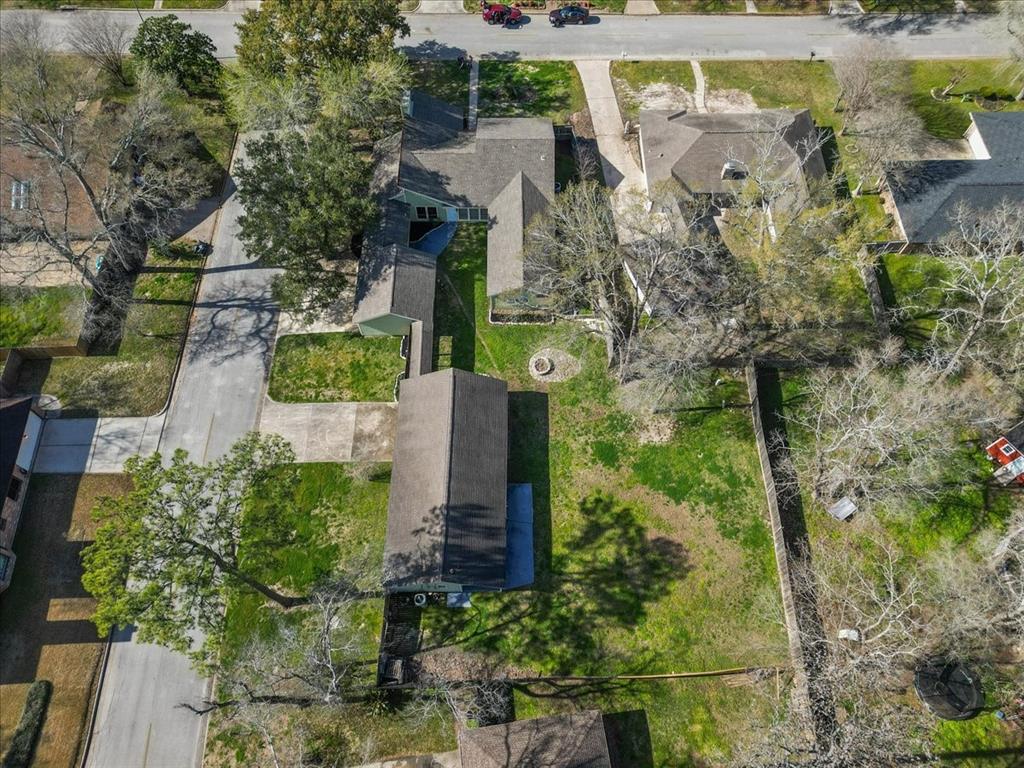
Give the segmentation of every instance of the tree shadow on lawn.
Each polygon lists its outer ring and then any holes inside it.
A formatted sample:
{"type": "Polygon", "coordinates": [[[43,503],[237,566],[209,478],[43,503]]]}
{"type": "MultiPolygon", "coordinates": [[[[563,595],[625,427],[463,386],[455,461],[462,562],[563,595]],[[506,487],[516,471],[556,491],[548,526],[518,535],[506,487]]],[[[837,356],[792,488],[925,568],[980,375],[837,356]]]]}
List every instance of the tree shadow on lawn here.
{"type": "Polygon", "coordinates": [[[510,666],[531,665],[546,673],[606,675],[627,669],[651,668],[654,658],[649,654],[623,654],[606,646],[605,637],[610,631],[635,628],[646,616],[647,606],[663,596],[690,571],[689,557],[684,547],[670,538],[649,535],[637,506],[597,492],[579,502],[580,523],[566,544],[551,556],[550,575],[540,577],[545,589],[478,597],[474,611],[432,611],[425,617],[426,649],[458,645],[465,651],[501,654],[510,666]]]}
{"type": "Polygon", "coordinates": [[[547,393],[524,391],[509,393],[509,449],[508,482],[513,483],[532,483],[533,511],[535,589],[549,588],[552,543],[550,496],[549,445],[549,407],[547,393]]]}

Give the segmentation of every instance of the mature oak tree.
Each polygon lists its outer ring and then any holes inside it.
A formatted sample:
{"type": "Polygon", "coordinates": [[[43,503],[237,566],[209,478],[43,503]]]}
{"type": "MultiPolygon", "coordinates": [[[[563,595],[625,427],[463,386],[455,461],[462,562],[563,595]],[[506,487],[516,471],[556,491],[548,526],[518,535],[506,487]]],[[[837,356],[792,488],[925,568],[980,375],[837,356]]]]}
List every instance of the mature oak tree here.
{"type": "Polygon", "coordinates": [[[376,213],[376,204],[368,190],[371,166],[351,147],[345,126],[324,119],[305,132],[293,130],[268,134],[245,141],[245,158],[238,162],[235,175],[244,212],[239,218],[239,236],[249,255],[269,265],[285,268],[274,284],[275,297],[285,305],[313,314],[333,303],[346,283],[344,276],[329,269],[331,261],[352,255],[355,239],[376,213]]]}
{"type": "Polygon", "coordinates": [[[178,19],[174,14],[148,17],[139,26],[130,47],[131,54],[152,70],[173,76],[181,88],[194,95],[203,93],[214,87],[220,75],[220,66],[215,57],[215,47],[210,37],[178,19]]]}
{"type": "Polygon", "coordinates": [[[83,585],[99,601],[93,619],[102,633],[116,626],[138,625],[140,639],[159,643],[190,654],[199,665],[211,664],[222,636],[225,604],[230,589],[252,592],[284,610],[309,603],[308,595],[292,595],[259,580],[251,571],[255,561],[240,560],[243,516],[246,521],[250,546],[257,551],[262,545],[266,552],[288,540],[291,532],[282,529],[280,510],[290,505],[297,480],[291,448],[282,438],[251,433],[235,444],[224,457],[204,467],[190,461],[185,451],[177,450],[166,467],[159,453],[147,458],[131,457],[124,466],[134,489],[124,496],[101,499],[93,514],[99,525],[95,539],[83,552],[83,585]],[[198,630],[204,640],[198,648],[194,648],[193,633],[198,630]]]}
{"type": "Polygon", "coordinates": [[[238,26],[239,40],[237,51],[240,67],[264,76],[298,75],[304,78],[312,78],[318,71],[335,65],[357,63],[380,57],[391,52],[396,34],[405,37],[410,31],[398,4],[392,0],[348,0],[343,4],[319,0],[264,0],[259,10],[247,10],[238,26]]]}

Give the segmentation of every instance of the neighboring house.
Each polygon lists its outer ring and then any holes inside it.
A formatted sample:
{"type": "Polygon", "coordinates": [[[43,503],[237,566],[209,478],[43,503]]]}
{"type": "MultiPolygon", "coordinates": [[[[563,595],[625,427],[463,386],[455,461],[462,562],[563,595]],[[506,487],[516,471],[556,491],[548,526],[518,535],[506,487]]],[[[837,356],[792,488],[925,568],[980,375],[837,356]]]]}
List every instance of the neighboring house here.
{"type": "Polygon", "coordinates": [[[0,400],[0,489],[4,490],[2,512],[0,516],[0,593],[9,586],[16,558],[12,550],[13,543],[18,527],[30,476],[43,425],[42,419],[33,409],[31,397],[0,400]]]}
{"type": "Polygon", "coordinates": [[[640,151],[648,194],[668,182],[676,182],[687,196],[710,198],[719,208],[727,208],[744,185],[755,163],[766,162],[771,164],[769,171],[772,177],[782,181],[783,193],[775,205],[795,206],[807,200],[810,183],[826,176],[825,164],[820,150],[817,130],[808,110],[771,109],[753,113],[701,113],[665,110],[642,110],[639,119],[640,151]]]}
{"type": "MultiPolygon", "coordinates": [[[[370,235],[381,244],[408,243],[408,224],[427,225],[460,222],[486,222],[489,226],[487,253],[487,295],[521,294],[524,289],[522,249],[525,230],[533,217],[553,200],[555,192],[555,139],[552,121],[542,118],[481,118],[474,129],[468,129],[461,109],[414,90],[402,101],[405,115],[403,131],[378,145],[374,189],[384,209],[381,226],[370,235]],[[403,212],[386,202],[402,203],[403,212]]],[[[360,281],[371,279],[361,273],[360,281]]]]}
{"type": "Polygon", "coordinates": [[[523,586],[533,581],[532,496],[528,486],[508,485],[508,389],[504,381],[459,370],[449,369],[401,381],[385,547],[384,586],[388,592],[420,592],[449,593],[493,591],[523,586]]]}
{"type": "Polygon", "coordinates": [[[1003,485],[1008,485],[1015,482],[1024,486],[1024,453],[1021,449],[1024,444],[1024,422],[1021,422],[986,447],[986,451],[992,461],[997,465],[994,475],[995,479],[1003,485]]]}
{"type": "Polygon", "coordinates": [[[514,766],[535,766],[539,768],[612,768],[612,763],[602,715],[597,711],[590,710],[571,714],[532,719],[485,727],[460,729],[458,734],[459,754],[463,768],[510,768],[514,766]]]}
{"type": "MultiPolygon", "coordinates": [[[[54,171],[50,161],[19,146],[0,142],[0,214],[4,222],[3,239],[11,239],[13,235],[9,228],[23,222],[37,223],[36,217],[41,215],[47,227],[61,234],[66,230],[72,238],[88,239],[96,234],[100,225],[86,195],[77,181],[69,175],[63,181],[54,171]],[[66,211],[68,219],[65,226],[64,217],[66,211]]],[[[97,169],[97,178],[103,178],[105,170],[97,169]]]]}
{"type": "Polygon", "coordinates": [[[1024,113],[1016,112],[985,113],[972,112],[970,125],[964,135],[975,159],[959,160],[933,160],[892,162],[886,168],[882,193],[886,209],[894,217],[900,239],[905,243],[903,250],[932,244],[951,231],[951,220],[961,203],[978,210],[992,209],[1005,200],[1024,204],[1024,113]]]}

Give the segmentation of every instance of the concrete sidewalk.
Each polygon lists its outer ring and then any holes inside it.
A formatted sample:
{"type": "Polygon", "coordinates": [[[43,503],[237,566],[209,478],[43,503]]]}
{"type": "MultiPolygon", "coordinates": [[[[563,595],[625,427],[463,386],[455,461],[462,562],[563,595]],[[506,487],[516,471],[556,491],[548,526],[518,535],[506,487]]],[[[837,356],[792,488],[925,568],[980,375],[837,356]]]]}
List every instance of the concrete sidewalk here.
{"type": "Polygon", "coordinates": [[[265,398],[258,431],[281,435],[293,445],[298,462],[329,462],[390,461],[397,421],[397,403],[348,402],[328,403],[281,403],[265,398]]]}
{"type": "MultiPolygon", "coordinates": [[[[575,62],[583,84],[597,141],[605,183],[612,191],[613,208],[618,224],[621,212],[629,201],[632,193],[645,191],[645,176],[633,157],[624,135],[624,125],[619,109],[611,79],[609,61],[586,61],[575,62]]],[[[628,233],[620,225],[619,230],[620,239],[628,241],[628,233]]]]}
{"type": "Polygon", "coordinates": [[[50,419],[45,422],[40,445],[34,465],[34,472],[41,473],[79,474],[86,473],[122,473],[125,460],[133,455],[149,455],[157,450],[164,423],[164,414],[151,417],[129,417],[62,419],[50,419]]]}

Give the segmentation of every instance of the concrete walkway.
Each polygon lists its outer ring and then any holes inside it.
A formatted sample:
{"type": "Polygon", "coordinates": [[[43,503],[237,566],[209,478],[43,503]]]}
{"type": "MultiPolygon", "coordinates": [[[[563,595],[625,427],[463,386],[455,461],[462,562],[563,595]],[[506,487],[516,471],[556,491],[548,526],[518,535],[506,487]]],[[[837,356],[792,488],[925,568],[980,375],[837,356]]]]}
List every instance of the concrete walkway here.
{"type": "Polygon", "coordinates": [[[466,12],[462,0],[420,0],[420,5],[412,12],[419,14],[465,14],[466,12]]]}
{"type": "Polygon", "coordinates": [[[655,0],[627,0],[624,13],[628,15],[659,15],[660,11],[657,6],[655,0]]]}
{"type": "Polygon", "coordinates": [[[478,59],[474,58],[471,65],[470,74],[468,114],[467,122],[470,130],[475,130],[477,124],[479,96],[479,63],[478,59]]]}
{"type": "Polygon", "coordinates": [[[746,13],[750,14],[754,14],[758,13],[758,11],[755,0],[746,0],[745,7],[746,13]]]}
{"type": "Polygon", "coordinates": [[[695,77],[695,86],[694,97],[696,110],[701,113],[705,113],[708,111],[706,103],[706,83],[699,61],[691,59],[690,63],[695,77]]]}
{"type": "Polygon", "coordinates": [[[265,398],[258,431],[281,435],[293,445],[298,462],[329,462],[390,461],[397,421],[397,403],[362,403],[350,402],[328,403],[281,403],[265,398]]]}
{"type": "MultiPolygon", "coordinates": [[[[612,201],[617,221],[621,220],[619,214],[629,200],[631,192],[643,192],[645,188],[644,175],[631,152],[624,135],[624,125],[618,106],[610,75],[610,61],[577,61],[576,65],[583,84],[598,145],[605,183],[613,192],[612,201]]],[[[620,238],[624,241],[629,239],[627,232],[620,225],[619,230],[620,238]]]]}
{"type": "Polygon", "coordinates": [[[133,455],[149,455],[157,450],[164,423],[164,414],[151,417],[52,419],[46,421],[34,466],[34,472],[69,474],[96,473],[118,473],[123,471],[124,462],[133,455]]]}

